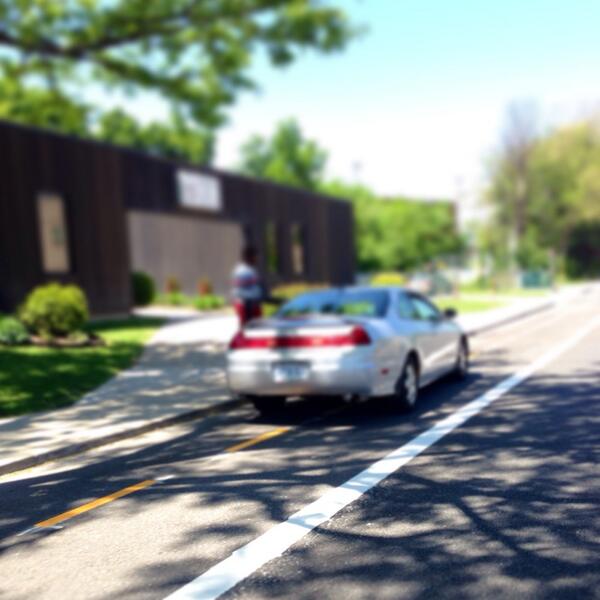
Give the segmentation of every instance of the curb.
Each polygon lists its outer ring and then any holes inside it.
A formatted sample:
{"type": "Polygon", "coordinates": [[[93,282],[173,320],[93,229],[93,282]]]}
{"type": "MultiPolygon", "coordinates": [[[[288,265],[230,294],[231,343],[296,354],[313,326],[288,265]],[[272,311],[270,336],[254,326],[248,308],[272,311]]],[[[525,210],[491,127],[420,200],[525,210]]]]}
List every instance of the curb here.
{"type": "Polygon", "coordinates": [[[246,400],[232,399],[215,406],[198,409],[162,419],[157,419],[139,426],[83,442],[68,445],[58,449],[26,457],[0,466],[0,476],[20,471],[62,458],[80,454],[84,452],[126,439],[139,436],[148,432],[173,426],[179,424],[227,412],[246,404],[246,400]]]}
{"type": "MultiPolygon", "coordinates": [[[[59,459],[83,453],[83,452],[126,439],[136,437],[154,430],[165,428],[206,417],[222,414],[240,407],[246,404],[246,400],[232,399],[215,406],[198,409],[162,419],[157,419],[139,426],[94,439],[67,446],[14,461],[0,466],[0,476],[16,472],[59,459]]],[[[555,300],[514,315],[509,316],[496,322],[488,324],[467,332],[468,336],[474,336],[549,309],[557,305],[555,300]]]]}

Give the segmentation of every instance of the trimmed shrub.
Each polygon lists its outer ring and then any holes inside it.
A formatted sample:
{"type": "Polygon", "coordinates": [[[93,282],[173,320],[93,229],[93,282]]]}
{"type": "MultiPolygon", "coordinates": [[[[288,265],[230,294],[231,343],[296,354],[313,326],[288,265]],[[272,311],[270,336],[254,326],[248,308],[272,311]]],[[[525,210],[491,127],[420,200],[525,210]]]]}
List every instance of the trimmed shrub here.
{"type": "Polygon", "coordinates": [[[208,278],[200,278],[197,283],[197,289],[198,295],[202,296],[207,295],[213,295],[213,288],[212,284],[208,278]]]}
{"type": "Polygon", "coordinates": [[[89,317],[89,312],[87,300],[83,291],[77,285],[63,285],[56,283],[52,283],[35,288],[28,296],[19,311],[19,317],[29,330],[44,337],[64,336],[81,330],[89,317]]]}
{"type": "Polygon", "coordinates": [[[195,298],[193,303],[196,309],[203,311],[206,310],[213,310],[221,308],[225,305],[225,299],[221,296],[209,294],[205,295],[202,295],[195,298]]]}
{"type": "Polygon", "coordinates": [[[404,275],[400,273],[396,272],[382,272],[378,273],[371,278],[370,283],[373,286],[401,286],[405,285],[407,281],[404,275]]]}
{"type": "Polygon", "coordinates": [[[0,316],[0,344],[11,345],[16,345],[26,343],[29,339],[29,335],[24,325],[16,318],[9,316],[0,316]]]}
{"type": "Polygon", "coordinates": [[[146,306],[152,302],[155,296],[155,286],[154,281],[150,275],[144,272],[134,272],[131,277],[134,303],[137,306],[146,306]]]}
{"type": "Polygon", "coordinates": [[[175,306],[185,306],[190,304],[190,298],[181,292],[176,291],[165,294],[165,299],[167,304],[175,306]]]}
{"type": "Polygon", "coordinates": [[[180,293],[181,291],[181,285],[179,279],[175,276],[169,276],[166,281],[165,290],[167,294],[180,293]]]}

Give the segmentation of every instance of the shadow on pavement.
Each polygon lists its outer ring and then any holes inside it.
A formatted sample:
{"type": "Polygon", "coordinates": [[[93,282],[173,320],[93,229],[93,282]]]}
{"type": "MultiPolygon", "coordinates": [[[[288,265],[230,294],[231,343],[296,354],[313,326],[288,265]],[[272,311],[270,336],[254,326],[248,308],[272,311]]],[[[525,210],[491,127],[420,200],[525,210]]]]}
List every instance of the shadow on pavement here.
{"type": "MultiPolygon", "coordinates": [[[[460,382],[445,380],[436,383],[423,390],[419,406],[411,414],[395,414],[374,399],[357,405],[348,405],[339,399],[319,398],[289,401],[284,411],[267,418],[257,413],[251,405],[234,413],[205,418],[191,425],[190,432],[165,442],[142,448],[125,456],[107,459],[82,467],[0,484],[0,553],[7,547],[1,540],[32,526],[35,522],[60,513],[78,504],[110,493],[144,479],[166,474],[175,476],[179,485],[169,482],[143,492],[144,501],[199,486],[206,491],[206,481],[202,474],[202,461],[245,439],[236,430],[236,424],[253,424],[277,427],[288,426],[295,429],[286,436],[262,443],[258,448],[265,449],[291,444],[322,445],[331,441],[329,437],[321,438],[320,431],[338,427],[348,428],[360,437],[360,444],[367,450],[384,453],[392,449],[397,439],[418,433],[439,417],[439,410],[451,411],[452,407],[476,396],[490,385],[490,379],[473,373],[467,380],[460,382]],[[191,479],[186,478],[190,471],[195,472],[191,479]]],[[[349,461],[344,472],[361,467],[362,461],[352,462],[349,454],[357,449],[351,447],[345,449],[335,467],[340,467],[349,461]]],[[[135,494],[128,498],[132,504],[143,494],[135,494]]],[[[286,513],[283,505],[277,512],[280,517],[286,513]]],[[[219,479],[225,481],[229,474],[219,479]]]]}
{"type": "Polygon", "coordinates": [[[600,581],[600,520],[598,509],[600,502],[600,413],[590,408],[600,403],[597,369],[576,372],[572,377],[546,376],[531,380],[519,387],[519,394],[508,396],[429,450],[427,460],[418,460],[397,472],[284,556],[236,588],[240,596],[281,597],[298,594],[308,598],[326,597],[365,598],[376,589],[378,598],[485,598],[489,597],[542,598],[596,598],[600,581]]]}

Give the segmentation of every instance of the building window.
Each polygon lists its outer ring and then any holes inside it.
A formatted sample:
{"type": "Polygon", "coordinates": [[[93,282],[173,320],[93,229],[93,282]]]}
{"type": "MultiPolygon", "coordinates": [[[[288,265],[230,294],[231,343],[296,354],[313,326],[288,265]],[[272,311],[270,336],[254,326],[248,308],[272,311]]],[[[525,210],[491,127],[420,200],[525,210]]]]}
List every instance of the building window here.
{"type": "Polygon", "coordinates": [[[68,246],[69,241],[66,221],[64,199],[56,194],[44,194],[38,194],[37,201],[40,243],[42,257],[42,267],[45,273],[54,274],[68,273],[70,269],[70,260],[68,246]]]}
{"type": "Polygon", "coordinates": [[[253,228],[251,224],[245,224],[242,226],[243,240],[245,246],[255,246],[255,238],[253,228]]]}
{"type": "Polygon", "coordinates": [[[272,274],[278,274],[280,265],[279,255],[278,236],[277,226],[275,222],[271,221],[266,224],[265,235],[266,262],[267,270],[272,274]]]}
{"type": "Polygon", "coordinates": [[[291,226],[291,250],[293,271],[295,275],[301,275],[305,274],[305,233],[304,226],[296,223],[291,226]]]}

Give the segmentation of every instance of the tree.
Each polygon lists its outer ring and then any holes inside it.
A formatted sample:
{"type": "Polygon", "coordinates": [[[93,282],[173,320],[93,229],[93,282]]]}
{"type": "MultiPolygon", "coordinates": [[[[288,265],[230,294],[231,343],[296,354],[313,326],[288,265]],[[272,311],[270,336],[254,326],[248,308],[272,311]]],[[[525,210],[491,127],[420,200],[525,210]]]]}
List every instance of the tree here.
{"type": "Polygon", "coordinates": [[[343,11],[323,1],[310,0],[112,0],[0,0],[0,73],[6,84],[17,82],[25,88],[36,87],[76,103],[80,86],[92,81],[129,94],[142,90],[155,93],[169,103],[179,115],[205,127],[214,128],[224,121],[223,108],[232,103],[239,92],[255,85],[248,73],[252,51],[259,48],[265,51],[272,64],[281,66],[293,62],[304,48],[330,52],[342,49],[354,33],[343,11]]]}
{"type": "Polygon", "coordinates": [[[89,119],[90,107],[80,102],[75,102],[58,90],[50,90],[39,87],[26,88],[18,81],[8,79],[0,80],[0,118],[23,124],[54,129],[73,135],[83,135],[89,130],[89,119]]]}
{"type": "MultiPolygon", "coordinates": [[[[494,216],[486,239],[495,241],[487,247],[502,259],[497,262],[500,268],[507,268],[506,256],[510,256],[522,269],[536,269],[552,267],[556,263],[564,265],[573,234],[586,228],[581,224],[600,222],[600,132],[593,119],[558,128],[541,134],[526,128],[527,134],[518,144],[506,146],[496,159],[491,172],[491,182],[487,197],[494,207],[494,216]],[[510,244],[511,238],[517,242],[510,244]]],[[[572,264],[571,271],[577,271],[578,267],[572,264]]]]}
{"type": "Polygon", "coordinates": [[[141,150],[165,157],[180,160],[185,160],[197,163],[207,163],[212,159],[214,144],[214,136],[211,131],[201,128],[186,125],[181,117],[176,114],[172,115],[170,122],[166,123],[153,122],[145,125],[141,124],[128,114],[120,110],[113,110],[103,115],[100,119],[96,136],[100,139],[108,142],[141,150]]]}
{"type": "Polygon", "coordinates": [[[497,231],[485,235],[484,239],[495,241],[487,246],[489,250],[497,254],[493,259],[493,264],[498,266],[503,265],[510,269],[511,257],[527,257],[531,239],[525,240],[527,225],[527,214],[531,183],[531,162],[538,135],[537,126],[537,113],[534,105],[526,102],[515,102],[508,106],[500,150],[491,162],[492,182],[487,193],[487,200],[494,206],[494,227],[497,231]]]}
{"type": "Polygon", "coordinates": [[[594,222],[583,222],[574,227],[569,239],[566,256],[566,273],[570,276],[576,278],[593,278],[597,279],[600,274],[600,218],[594,222]]]}
{"type": "Polygon", "coordinates": [[[14,82],[0,80],[0,117],[18,123],[57,130],[65,133],[82,137],[91,137],[119,145],[132,148],[173,159],[184,160],[196,163],[207,163],[212,159],[214,144],[214,133],[210,130],[187,123],[178,114],[173,114],[169,121],[143,124],[124,111],[117,109],[102,114],[94,124],[94,109],[88,105],[71,100],[58,91],[38,88],[27,89],[14,82]]]}
{"type": "Polygon", "coordinates": [[[530,178],[532,182],[528,214],[529,227],[535,230],[543,247],[555,250],[564,257],[571,231],[581,223],[600,218],[600,133],[593,122],[583,122],[560,128],[538,140],[533,157],[530,178]]]}
{"type": "Polygon", "coordinates": [[[421,268],[437,259],[459,254],[462,250],[464,242],[456,230],[452,206],[449,202],[423,202],[402,198],[380,198],[364,185],[350,185],[337,181],[322,186],[323,191],[339,197],[352,199],[355,211],[355,232],[359,267],[362,271],[393,270],[408,271],[421,268]]]}
{"type": "Polygon", "coordinates": [[[293,118],[280,123],[270,139],[255,135],[244,144],[241,149],[241,161],[240,170],[249,175],[267,179],[311,190],[317,189],[322,180],[327,159],[327,153],[318,146],[316,142],[305,139],[297,122],[293,118]]]}

